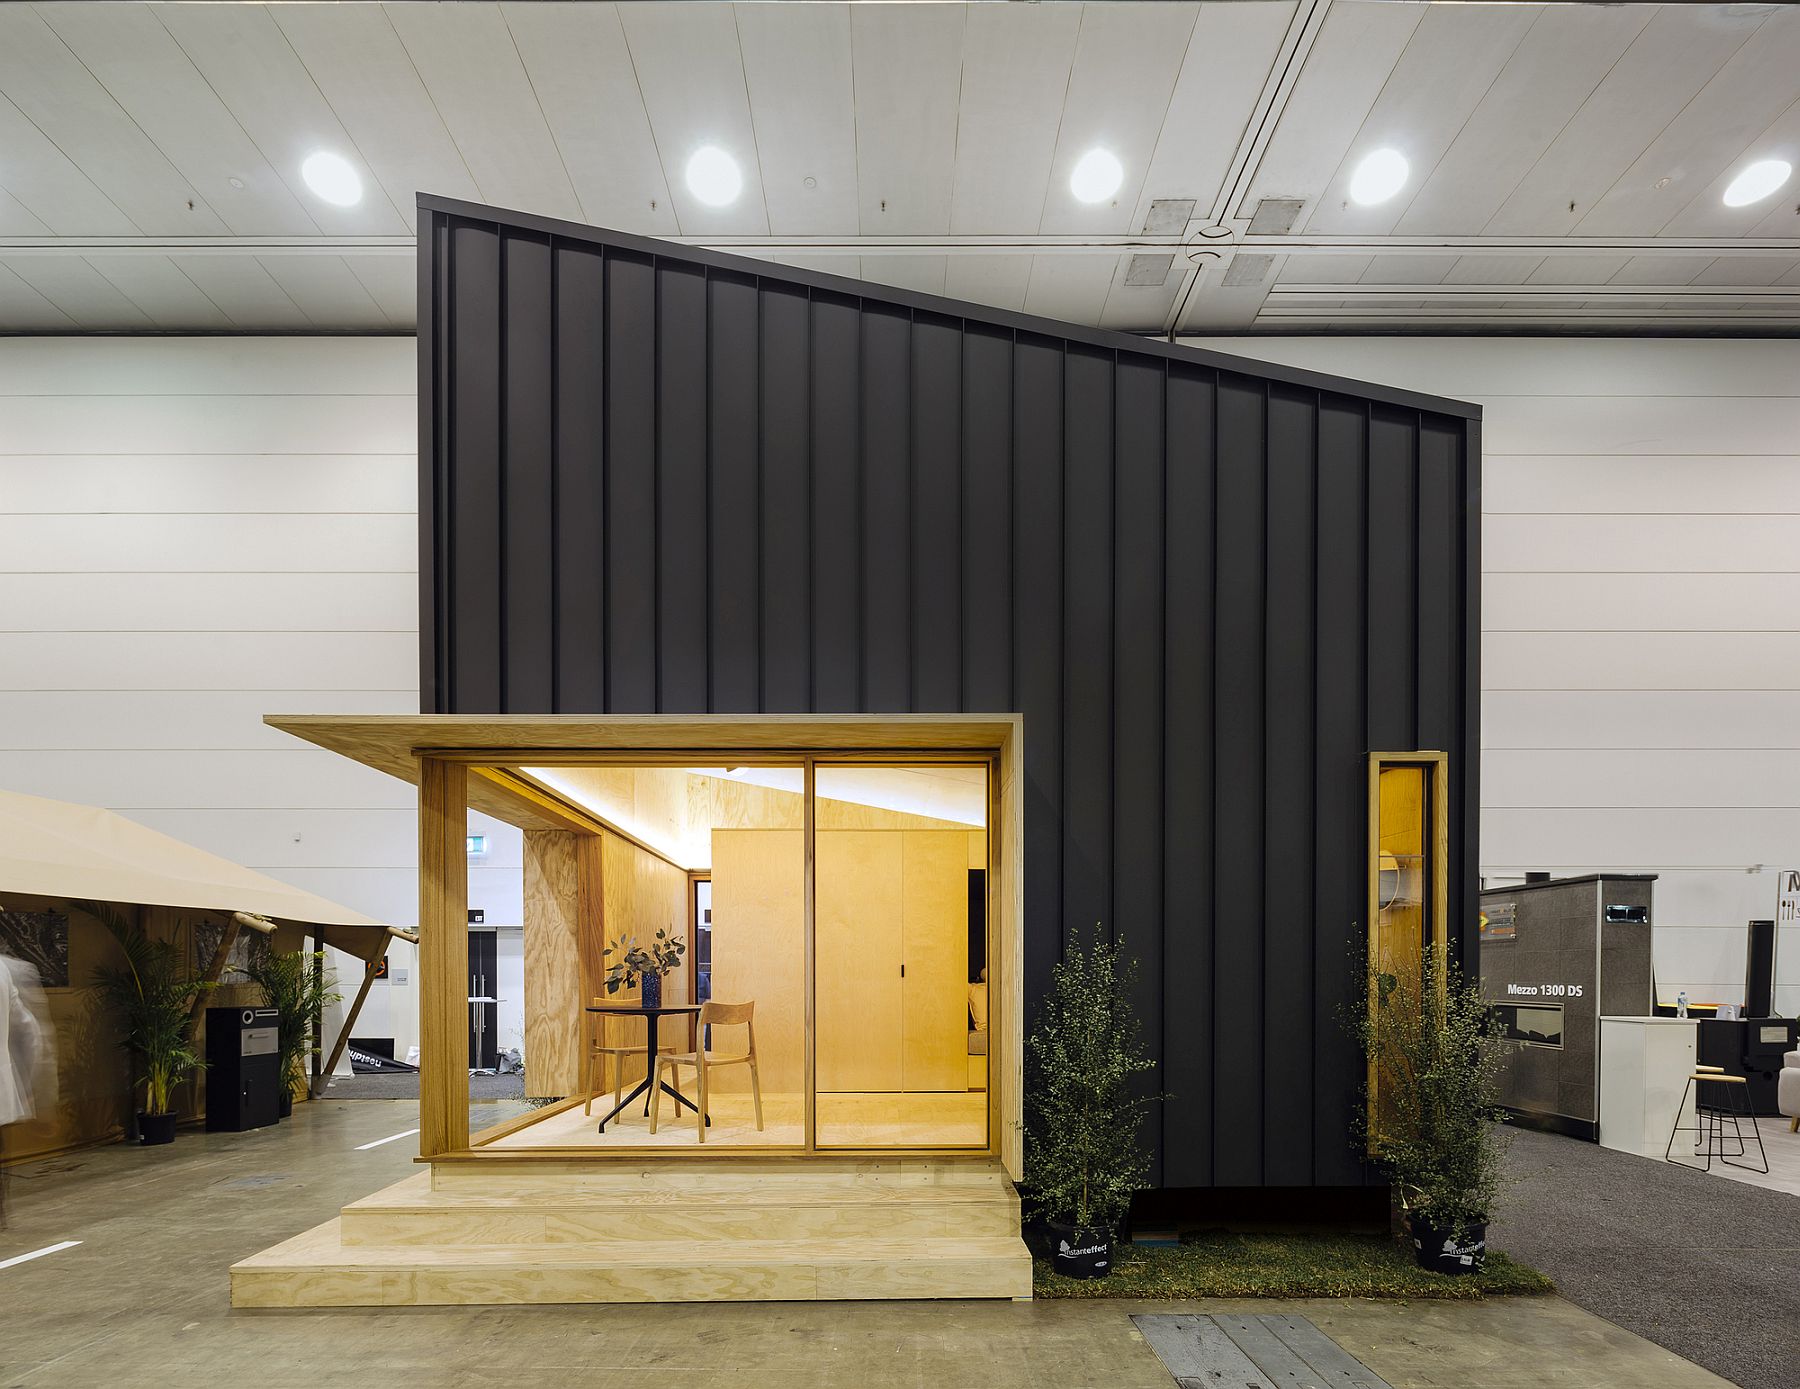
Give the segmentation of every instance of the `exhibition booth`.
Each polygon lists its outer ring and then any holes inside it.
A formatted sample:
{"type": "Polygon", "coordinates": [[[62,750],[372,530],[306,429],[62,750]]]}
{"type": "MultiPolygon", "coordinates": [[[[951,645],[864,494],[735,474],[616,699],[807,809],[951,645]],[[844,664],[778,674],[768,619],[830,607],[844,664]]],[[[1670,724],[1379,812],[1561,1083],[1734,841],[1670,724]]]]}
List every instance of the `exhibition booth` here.
{"type": "Polygon", "coordinates": [[[1138,962],[1130,999],[1165,1097],[1146,1121],[1152,1186],[1194,1206],[1309,1197],[1342,1216],[1387,1209],[1356,1140],[1365,1067],[1340,1019],[1360,995],[1365,950],[1392,971],[1474,951],[1480,412],[1450,401],[428,195],[420,198],[420,717],[271,716],[272,725],[419,787],[421,1174],[232,1270],[240,1305],[803,1296],[1019,1296],[1031,1285],[1017,1214],[1024,1028],[1067,943],[1096,931],[1138,962]],[[469,971],[465,838],[470,807],[523,830],[525,1091],[547,1102],[503,1125],[470,1133],[465,1048],[483,993],[469,971]],[[639,1241],[600,1225],[589,1203],[628,1200],[645,1178],[673,1194],[639,1241]]]}

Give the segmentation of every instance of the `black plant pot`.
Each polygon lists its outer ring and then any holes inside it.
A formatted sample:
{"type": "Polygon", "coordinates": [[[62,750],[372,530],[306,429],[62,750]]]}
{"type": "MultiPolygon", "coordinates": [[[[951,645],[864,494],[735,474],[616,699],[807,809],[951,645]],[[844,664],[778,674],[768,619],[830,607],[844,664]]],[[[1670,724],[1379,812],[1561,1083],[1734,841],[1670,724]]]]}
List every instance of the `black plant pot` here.
{"type": "Polygon", "coordinates": [[[1464,1275],[1481,1272],[1485,1264],[1487,1226],[1484,1222],[1469,1225],[1463,1232],[1438,1228],[1415,1214],[1410,1216],[1408,1222],[1418,1265],[1428,1271],[1452,1275],[1464,1275]]]}
{"type": "Polygon", "coordinates": [[[174,1140],[178,1117],[174,1112],[152,1115],[139,1111],[136,1116],[140,1145],[147,1146],[170,1144],[174,1140]]]}
{"type": "Polygon", "coordinates": [[[1047,1223],[1051,1240],[1053,1269],[1057,1274],[1073,1278],[1088,1279],[1105,1277],[1110,1273],[1112,1262],[1112,1236],[1109,1230],[1098,1228],[1084,1228],[1052,1221],[1047,1223]]]}
{"type": "Polygon", "coordinates": [[[278,1103],[277,1110],[279,1120],[291,1117],[293,1111],[294,1099],[291,1088],[283,1087],[278,1096],[278,1103]]]}
{"type": "Polygon", "coordinates": [[[641,978],[641,1003],[644,1008],[651,1009],[660,1008],[662,1000],[662,975],[654,973],[645,973],[641,978]]]}

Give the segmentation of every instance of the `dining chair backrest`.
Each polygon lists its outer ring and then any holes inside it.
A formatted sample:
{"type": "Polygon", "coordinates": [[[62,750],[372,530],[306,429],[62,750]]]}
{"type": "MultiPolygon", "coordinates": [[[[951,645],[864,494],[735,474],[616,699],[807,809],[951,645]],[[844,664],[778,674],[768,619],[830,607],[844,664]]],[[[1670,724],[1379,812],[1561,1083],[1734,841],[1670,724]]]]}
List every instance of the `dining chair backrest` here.
{"type": "Polygon", "coordinates": [[[752,1020],[754,1002],[731,1004],[708,1001],[702,1004],[699,1019],[700,1025],[719,1024],[749,1024],[752,1020]]]}

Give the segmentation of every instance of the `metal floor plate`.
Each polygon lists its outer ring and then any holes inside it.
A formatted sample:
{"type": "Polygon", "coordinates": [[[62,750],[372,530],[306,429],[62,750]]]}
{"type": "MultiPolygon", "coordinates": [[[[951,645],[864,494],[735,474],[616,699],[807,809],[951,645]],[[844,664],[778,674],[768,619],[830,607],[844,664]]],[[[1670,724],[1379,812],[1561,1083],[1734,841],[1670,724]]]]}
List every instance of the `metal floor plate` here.
{"type": "Polygon", "coordinates": [[[1390,1389],[1386,1382],[1353,1358],[1305,1317],[1290,1315],[1135,1315],[1132,1319],[1181,1389],[1390,1389]]]}

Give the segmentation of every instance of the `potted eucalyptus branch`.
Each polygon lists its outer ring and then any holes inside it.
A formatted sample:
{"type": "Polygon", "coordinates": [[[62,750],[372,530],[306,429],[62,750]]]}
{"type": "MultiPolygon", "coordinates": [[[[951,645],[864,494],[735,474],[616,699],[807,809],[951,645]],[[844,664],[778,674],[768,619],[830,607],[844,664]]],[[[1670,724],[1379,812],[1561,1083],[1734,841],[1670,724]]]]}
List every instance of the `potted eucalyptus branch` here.
{"type": "Polygon", "coordinates": [[[278,1117],[291,1117],[295,1092],[305,1084],[304,1059],[312,1042],[312,1029],[326,1006],[340,1000],[335,975],[324,967],[324,952],[279,952],[270,947],[264,938],[253,943],[243,972],[263,993],[266,1005],[277,1011],[278,1072],[281,1080],[278,1102],[278,1117]]]}
{"type": "Polygon", "coordinates": [[[1503,1025],[1479,988],[1454,962],[1437,960],[1437,952],[1427,948],[1417,970],[1384,971],[1372,960],[1365,971],[1364,994],[1350,1024],[1369,1062],[1357,1124],[1358,1143],[1391,1182],[1421,1268],[1459,1275],[1481,1271],[1485,1263],[1487,1225],[1504,1188],[1503,1162],[1508,1140],[1496,1086],[1509,1050],[1503,1025]]]}
{"type": "Polygon", "coordinates": [[[663,977],[680,966],[686,947],[682,937],[673,935],[666,929],[659,929],[648,947],[641,946],[635,937],[622,937],[604,948],[603,957],[612,961],[607,968],[604,981],[607,994],[611,995],[641,983],[641,1002],[646,1009],[661,1007],[663,977]]]}
{"type": "Polygon", "coordinates": [[[1130,1002],[1137,964],[1103,939],[1097,922],[1094,940],[1086,951],[1077,939],[1053,970],[1051,988],[1043,1001],[1025,1049],[1025,1173],[1028,1211],[1047,1222],[1052,1242],[1052,1264],[1058,1273],[1077,1278],[1103,1277],[1111,1270],[1113,1240],[1135,1192],[1147,1183],[1151,1157],[1141,1129],[1156,1096],[1145,1092],[1138,1079],[1155,1067],[1141,1040],[1138,1018],[1130,1002]]]}
{"type": "Polygon", "coordinates": [[[181,950],[171,940],[151,938],[139,920],[128,921],[109,904],[84,901],[71,904],[100,922],[121,948],[125,962],[96,970],[95,981],[101,996],[120,1020],[120,1043],[136,1063],[132,1086],[143,1086],[143,1104],[135,1116],[139,1141],[145,1145],[167,1144],[174,1140],[177,1118],[173,1104],[176,1087],[206,1064],[194,1045],[189,1023],[195,1001],[215,985],[189,973],[181,950]]]}

